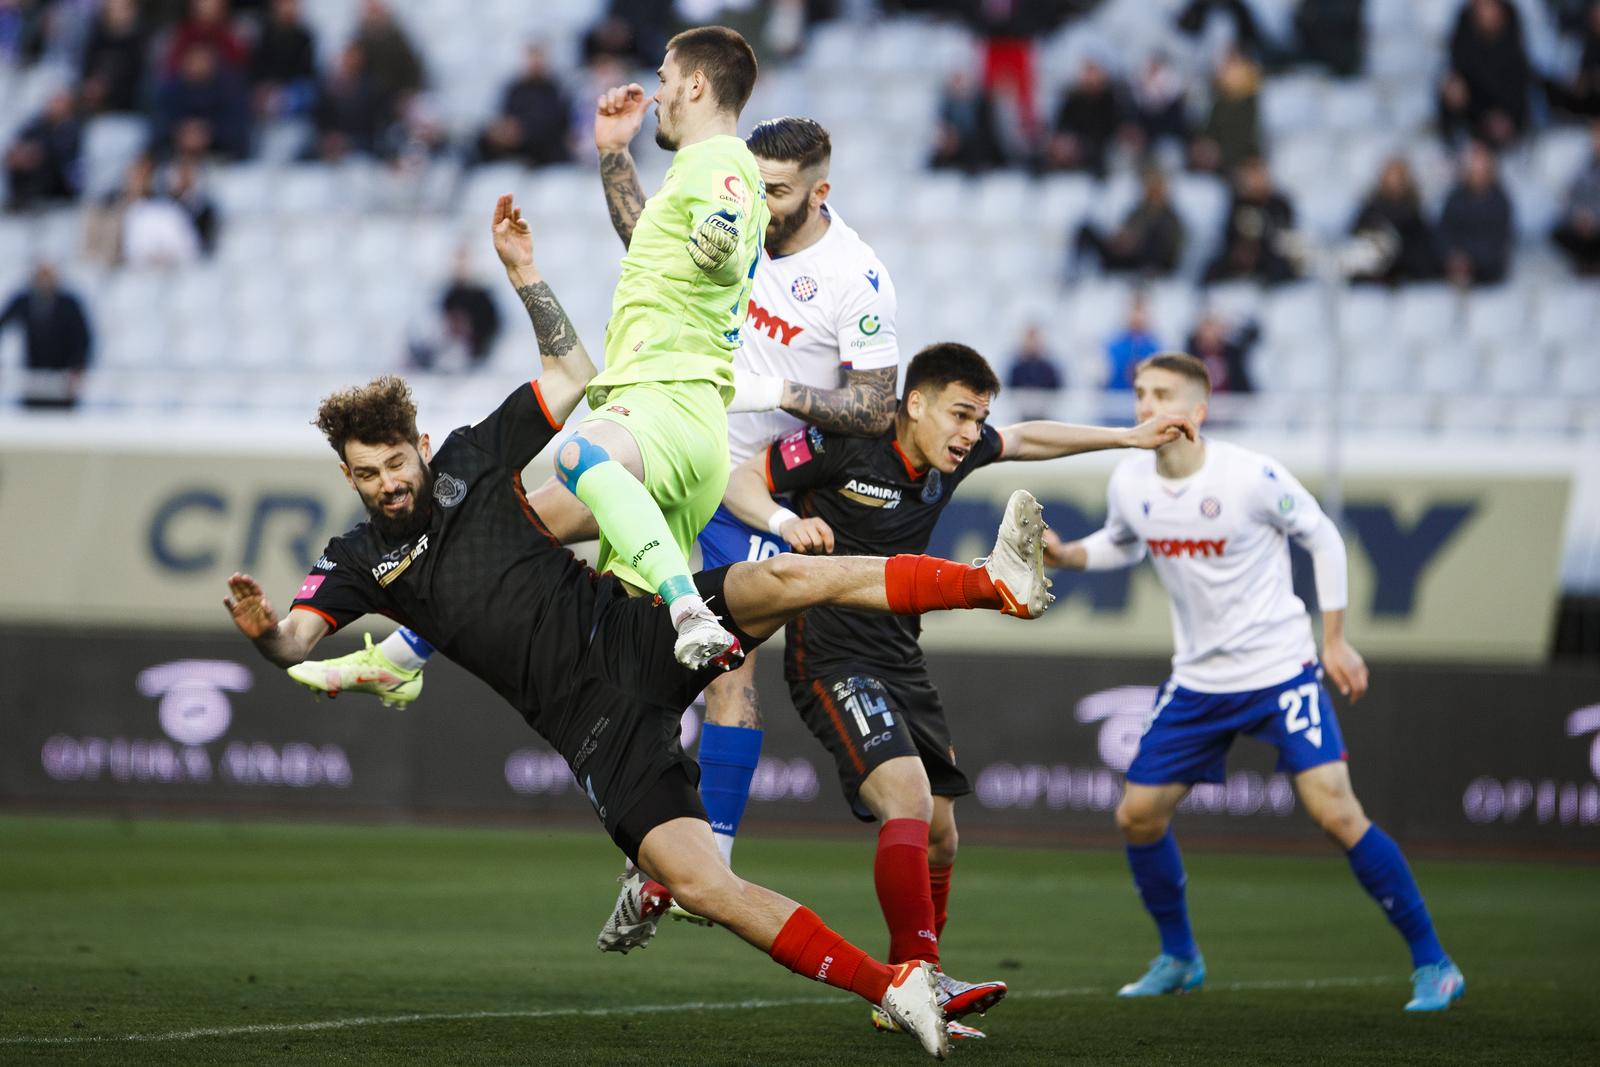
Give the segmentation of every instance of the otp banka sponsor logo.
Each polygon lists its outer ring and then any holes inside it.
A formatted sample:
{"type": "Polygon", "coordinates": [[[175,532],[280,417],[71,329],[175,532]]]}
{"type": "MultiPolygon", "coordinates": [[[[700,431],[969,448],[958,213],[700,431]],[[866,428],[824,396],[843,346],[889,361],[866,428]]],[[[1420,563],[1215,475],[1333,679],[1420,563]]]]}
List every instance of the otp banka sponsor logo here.
{"type": "MultiPolygon", "coordinates": [[[[981,769],[976,780],[976,794],[981,805],[994,809],[1036,809],[1109,812],[1115,808],[1122,794],[1122,778],[1137,752],[1139,740],[1150,724],[1158,690],[1148,686],[1121,686],[1091,694],[1076,704],[1073,718],[1086,725],[1098,724],[1097,745],[1100,766],[1033,763],[992,763],[981,769]]],[[[1292,813],[1295,803],[1293,784],[1282,772],[1265,777],[1253,771],[1242,770],[1229,773],[1224,784],[1198,783],[1179,806],[1179,811],[1205,814],[1282,817],[1292,813]]]]}
{"type": "Polygon", "coordinates": [[[1579,744],[1588,743],[1588,768],[1591,781],[1562,781],[1551,778],[1532,779],[1520,777],[1500,778],[1486,775],[1473,779],[1464,790],[1462,802],[1465,816],[1473,824],[1533,822],[1541,826],[1586,827],[1600,825],[1600,703],[1577,709],[1569,714],[1565,722],[1565,734],[1579,744]]]}
{"type": "MultiPolygon", "coordinates": [[[[523,748],[512,752],[505,761],[504,770],[507,784],[516,793],[529,796],[556,795],[569,791],[584,794],[584,787],[577,780],[563,758],[556,752],[546,749],[523,748]]],[[[818,796],[819,780],[815,766],[805,758],[786,759],[762,756],[752,778],[750,797],[755,800],[810,802],[818,796]]],[[[683,713],[680,729],[680,741],[685,750],[690,750],[700,735],[700,701],[698,701],[683,713]]]]}
{"type": "Polygon", "coordinates": [[[165,737],[51,735],[45,742],[40,756],[44,772],[56,781],[176,784],[227,783],[254,786],[300,788],[316,786],[348,789],[353,778],[349,761],[341,746],[294,741],[279,745],[241,739],[226,740],[219,752],[208,746],[224,742],[234,716],[229,694],[248,691],[254,682],[250,670],[238,662],[214,660],[182,660],[152,666],[138,674],[133,685],[141,697],[157,701],[153,726],[158,724],[165,737]]]}

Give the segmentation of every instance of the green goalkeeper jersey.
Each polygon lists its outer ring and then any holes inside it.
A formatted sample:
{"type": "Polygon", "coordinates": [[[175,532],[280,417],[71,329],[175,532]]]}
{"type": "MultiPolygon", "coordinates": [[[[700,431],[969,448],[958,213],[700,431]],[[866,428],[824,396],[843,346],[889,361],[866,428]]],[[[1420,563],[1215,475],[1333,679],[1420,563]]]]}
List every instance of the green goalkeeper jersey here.
{"type": "Polygon", "coordinates": [[[740,339],[769,214],[755,158],[741,139],[730,135],[718,135],[678,150],[660,189],[647,200],[622,263],[606,333],[603,370],[588,386],[589,405],[597,411],[613,388],[636,383],[706,380],[716,384],[726,403],[733,394],[732,358],[740,339]],[[707,220],[722,234],[736,237],[732,252],[715,269],[703,269],[688,247],[707,220]]]}

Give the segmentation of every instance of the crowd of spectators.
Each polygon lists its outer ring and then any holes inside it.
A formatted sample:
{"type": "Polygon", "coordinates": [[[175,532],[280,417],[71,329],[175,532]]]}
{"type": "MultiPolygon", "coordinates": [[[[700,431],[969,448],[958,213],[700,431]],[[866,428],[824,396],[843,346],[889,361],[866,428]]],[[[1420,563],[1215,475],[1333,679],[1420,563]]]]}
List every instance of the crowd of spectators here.
{"type": "MultiPolygon", "coordinates": [[[[1075,232],[1068,279],[1092,256],[1102,271],[1161,277],[1175,272],[1187,234],[1167,200],[1164,177],[1175,166],[1226,177],[1232,192],[1218,256],[1204,267],[1203,281],[1249,280],[1272,286],[1303,274],[1294,243],[1296,193],[1275,183],[1261,117],[1261,92],[1267,72],[1317,63],[1339,77],[1360,75],[1365,51],[1359,0],[1301,0],[1294,17],[1295,40],[1273,40],[1243,0],[1190,0],[1176,15],[1178,29],[1198,35],[1213,17],[1232,23],[1231,46],[1219,52],[1206,85],[1184,79],[1172,57],[1156,51],[1136,63],[1124,81],[1100,54],[1082,57],[1046,123],[1033,119],[1033,67],[1028,39],[1008,41],[1002,78],[986,53],[981,78],[962,70],[950,75],[941,98],[930,166],[974,173],[1019,166],[1036,173],[1077,172],[1103,179],[1115,165],[1142,170],[1144,195],[1127,217],[1110,233],[1089,224],[1075,232]]],[[[1518,149],[1535,123],[1600,121],[1600,0],[1561,3],[1557,26],[1579,58],[1570,73],[1546,77],[1534,67],[1520,14],[1511,0],[1464,0],[1450,33],[1436,100],[1437,135],[1456,160],[1456,179],[1439,211],[1429,212],[1404,158],[1388,158],[1350,224],[1351,233],[1378,238],[1389,257],[1358,280],[1395,285],[1444,279],[1465,287],[1504,281],[1515,249],[1513,203],[1498,175],[1500,154],[1518,149]]],[[[1600,271],[1600,164],[1591,161],[1571,187],[1552,238],[1581,274],[1600,271]]],[[[1600,153],[1600,125],[1593,134],[1600,153]]]]}

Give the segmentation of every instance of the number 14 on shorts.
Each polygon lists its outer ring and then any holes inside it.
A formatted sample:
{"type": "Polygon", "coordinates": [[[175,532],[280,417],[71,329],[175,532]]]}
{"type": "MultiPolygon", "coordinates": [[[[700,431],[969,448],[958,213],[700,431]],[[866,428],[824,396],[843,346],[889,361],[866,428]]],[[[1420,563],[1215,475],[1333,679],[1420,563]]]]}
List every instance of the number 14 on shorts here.
{"type": "Polygon", "coordinates": [[[880,688],[869,679],[853,677],[835,685],[836,696],[841,706],[854,720],[862,736],[867,736],[881,729],[891,728],[894,724],[893,714],[880,688]],[[876,730],[869,721],[874,717],[881,717],[881,724],[876,730]]]}

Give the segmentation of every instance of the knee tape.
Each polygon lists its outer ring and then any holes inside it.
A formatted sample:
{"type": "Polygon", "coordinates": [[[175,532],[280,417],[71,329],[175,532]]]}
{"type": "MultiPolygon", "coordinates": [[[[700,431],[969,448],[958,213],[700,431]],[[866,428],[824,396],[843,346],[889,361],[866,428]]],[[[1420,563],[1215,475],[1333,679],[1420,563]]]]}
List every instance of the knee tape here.
{"type": "Polygon", "coordinates": [[[579,480],[586,471],[595,466],[611,459],[606,449],[587,440],[580,432],[571,438],[558,449],[555,465],[558,476],[563,485],[575,493],[579,480]],[[573,444],[577,446],[576,462],[569,464],[566,460],[568,451],[573,444]]]}

